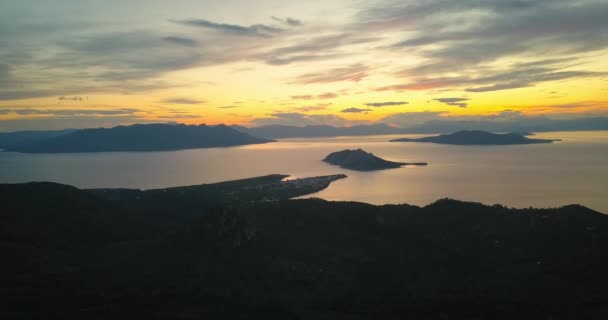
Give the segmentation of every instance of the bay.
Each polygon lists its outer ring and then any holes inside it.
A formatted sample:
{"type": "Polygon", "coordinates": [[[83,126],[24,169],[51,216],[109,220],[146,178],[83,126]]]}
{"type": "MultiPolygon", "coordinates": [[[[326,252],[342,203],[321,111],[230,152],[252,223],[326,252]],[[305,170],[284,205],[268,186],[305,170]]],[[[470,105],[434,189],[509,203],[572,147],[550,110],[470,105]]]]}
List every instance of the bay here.
{"type": "Polygon", "coordinates": [[[121,187],[146,189],[210,183],[276,173],[292,175],[292,178],[341,173],[348,175],[347,179],[334,182],[329,188],[311,196],[331,200],[357,201],[378,204],[407,203],[417,205],[426,205],[438,199],[447,197],[490,204],[498,203],[515,207],[554,207],[569,204],[581,204],[608,214],[608,131],[588,131],[584,132],[553,132],[536,134],[533,138],[564,139],[557,143],[510,146],[456,146],[421,143],[400,143],[387,141],[399,137],[419,137],[423,135],[403,135],[292,139],[281,140],[274,143],[225,148],[197,149],[166,152],[125,152],[58,154],[28,154],[0,152],[0,183],[11,183],[38,181],[50,181],[68,184],[83,188],[121,187]],[[428,162],[429,166],[404,168],[370,172],[356,172],[329,165],[321,161],[330,152],[354,148],[360,148],[388,160],[403,162],[428,162]]]}

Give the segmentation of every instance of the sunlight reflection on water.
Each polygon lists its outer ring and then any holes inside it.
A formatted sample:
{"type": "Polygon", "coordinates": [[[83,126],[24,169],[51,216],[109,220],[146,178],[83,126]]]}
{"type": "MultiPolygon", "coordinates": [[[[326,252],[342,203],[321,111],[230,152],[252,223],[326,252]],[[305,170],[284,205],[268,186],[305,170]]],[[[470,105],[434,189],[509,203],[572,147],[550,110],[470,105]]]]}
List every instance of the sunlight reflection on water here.
{"type": "Polygon", "coordinates": [[[340,173],[348,174],[349,178],[334,182],[329,188],[311,196],[332,200],[352,200],[377,204],[392,203],[405,203],[425,205],[439,198],[448,197],[491,204],[496,203],[519,207],[536,206],[545,207],[579,203],[608,214],[608,131],[587,132],[556,132],[537,134],[535,138],[558,138],[564,141],[551,144],[508,146],[454,146],[419,143],[392,143],[387,141],[396,137],[416,137],[421,135],[376,136],[303,139],[290,139],[268,144],[226,148],[184,150],[172,152],[133,152],[66,154],[36,154],[0,153],[0,182],[54,181],[86,188],[101,187],[156,188],[216,182],[275,173],[290,174],[291,178],[340,173]],[[329,153],[347,148],[360,148],[386,159],[401,162],[429,162],[427,167],[410,167],[372,172],[356,172],[335,167],[320,161],[329,153]]]}

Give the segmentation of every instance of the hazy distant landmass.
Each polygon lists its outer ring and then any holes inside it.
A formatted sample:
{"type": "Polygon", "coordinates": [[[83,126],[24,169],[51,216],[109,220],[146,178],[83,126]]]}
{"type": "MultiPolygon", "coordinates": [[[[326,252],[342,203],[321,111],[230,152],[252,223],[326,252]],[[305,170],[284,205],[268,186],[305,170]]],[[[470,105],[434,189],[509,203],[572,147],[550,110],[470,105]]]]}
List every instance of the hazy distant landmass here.
{"type": "Polygon", "coordinates": [[[4,148],[9,151],[32,153],[98,152],[117,151],[164,151],[197,148],[224,147],[272,142],[272,140],[254,137],[224,125],[212,126],[203,125],[141,124],[127,126],[119,126],[111,128],[84,129],[48,138],[32,140],[8,145],[4,148]]]}
{"type": "Polygon", "coordinates": [[[606,315],[608,276],[608,216],[577,205],[553,209],[518,209],[445,199],[421,208],[405,204],[377,206],[353,202],[330,202],[317,199],[287,200],[325,187],[338,176],[283,181],[284,174],[206,185],[153,190],[109,189],[85,190],[53,183],[0,184],[0,249],[2,253],[0,276],[3,319],[59,318],[64,319],[130,319],[136,318],[241,319],[255,318],[274,319],[511,319],[515,318],[560,319],[601,319],[606,315]]]}
{"type": "Polygon", "coordinates": [[[364,125],[360,125],[348,127],[337,127],[326,125],[290,126],[282,125],[269,125],[249,128],[241,126],[232,126],[237,130],[262,138],[275,139],[306,137],[324,137],[347,136],[383,135],[390,134],[396,134],[405,133],[405,129],[390,126],[386,124],[382,124],[364,125]]]}
{"type": "Polygon", "coordinates": [[[376,156],[361,149],[355,150],[345,150],[332,153],[322,160],[333,165],[337,165],[343,168],[358,171],[369,171],[386,169],[397,168],[407,165],[427,165],[427,163],[408,163],[388,161],[376,156]]]}
{"type": "Polygon", "coordinates": [[[27,144],[68,134],[78,130],[74,129],[65,129],[63,130],[35,131],[22,131],[14,132],[0,133],[0,149],[4,149],[13,145],[19,145],[27,144]]]}
{"type": "Polygon", "coordinates": [[[538,139],[532,139],[516,133],[507,133],[501,134],[482,131],[476,131],[461,131],[449,134],[419,138],[404,138],[389,140],[392,142],[427,142],[441,144],[464,145],[508,145],[531,144],[549,143],[560,140],[538,139]]]}
{"type": "MultiPolygon", "coordinates": [[[[465,130],[477,130],[495,132],[503,132],[526,133],[556,131],[608,130],[608,118],[599,117],[562,120],[556,120],[538,117],[536,118],[526,118],[514,120],[495,121],[451,120],[433,120],[405,127],[394,126],[382,123],[367,125],[360,125],[345,127],[339,127],[327,125],[310,125],[304,126],[282,125],[267,125],[255,127],[248,127],[232,124],[231,128],[243,133],[263,139],[305,138],[347,136],[358,136],[421,133],[447,133],[465,130]]],[[[24,131],[0,133],[0,148],[5,148],[18,142],[21,144],[26,142],[31,143],[53,137],[67,134],[77,130],[68,130],[38,131],[24,131]]]]}
{"type": "Polygon", "coordinates": [[[512,120],[491,121],[487,120],[455,120],[451,119],[441,120],[431,120],[418,124],[405,127],[390,126],[384,123],[369,125],[360,125],[348,127],[337,127],[326,125],[293,126],[287,125],[267,125],[256,127],[233,126],[233,128],[260,138],[276,139],[306,137],[325,137],[348,136],[378,135],[419,133],[448,133],[465,130],[475,130],[495,132],[505,132],[524,133],[558,131],[601,130],[608,130],[608,118],[602,117],[558,120],[541,117],[532,117],[512,120]]]}
{"type": "Polygon", "coordinates": [[[407,133],[448,133],[466,130],[477,130],[495,132],[539,132],[564,131],[608,130],[608,117],[592,117],[560,120],[543,117],[522,117],[514,119],[496,121],[482,120],[455,120],[451,119],[439,120],[432,120],[415,125],[409,126],[406,129],[407,133]]]}

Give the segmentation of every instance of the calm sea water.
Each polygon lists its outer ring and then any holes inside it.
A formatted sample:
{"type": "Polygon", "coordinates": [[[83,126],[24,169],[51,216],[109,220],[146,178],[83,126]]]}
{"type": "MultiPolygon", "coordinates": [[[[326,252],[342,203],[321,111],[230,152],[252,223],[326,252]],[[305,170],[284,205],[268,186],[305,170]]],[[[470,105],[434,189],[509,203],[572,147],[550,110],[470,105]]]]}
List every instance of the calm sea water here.
{"type": "Polygon", "coordinates": [[[10,183],[36,181],[54,181],[83,188],[122,187],[146,189],[216,182],[275,173],[290,174],[297,177],[344,173],[350,178],[335,182],[327,189],[312,196],[333,200],[351,200],[377,204],[402,203],[425,205],[440,198],[448,197],[492,204],[497,203],[517,207],[551,207],[578,203],[608,214],[608,131],[589,132],[556,132],[537,134],[537,138],[559,138],[565,141],[550,144],[511,146],[454,146],[419,143],[391,143],[386,141],[396,137],[416,137],[420,135],[321,138],[317,139],[289,139],[270,144],[225,148],[187,150],[171,152],[147,152],[68,154],[25,154],[0,152],[0,183],[10,183]],[[404,162],[429,162],[427,167],[410,167],[372,172],[356,172],[329,165],[321,161],[328,153],[347,148],[361,148],[389,160],[404,162]]]}

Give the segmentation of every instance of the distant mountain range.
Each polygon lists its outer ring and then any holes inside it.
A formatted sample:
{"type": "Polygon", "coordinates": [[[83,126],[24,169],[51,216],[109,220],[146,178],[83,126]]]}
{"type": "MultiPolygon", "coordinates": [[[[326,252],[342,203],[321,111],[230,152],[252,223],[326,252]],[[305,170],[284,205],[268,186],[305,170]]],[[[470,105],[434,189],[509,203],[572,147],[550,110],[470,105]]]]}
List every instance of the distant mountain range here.
{"type": "Polygon", "coordinates": [[[326,125],[291,126],[281,125],[269,125],[251,128],[240,126],[231,126],[237,130],[260,138],[277,139],[305,137],[325,137],[348,136],[384,135],[389,134],[400,134],[408,132],[402,128],[392,127],[386,124],[381,123],[370,125],[361,125],[346,127],[337,127],[326,125]]]}
{"type": "Polygon", "coordinates": [[[559,120],[538,117],[504,121],[472,120],[434,120],[425,122],[405,128],[391,126],[383,123],[368,125],[361,125],[346,127],[337,127],[326,125],[291,126],[285,125],[266,125],[257,127],[231,126],[237,130],[258,137],[272,139],[319,137],[354,136],[421,133],[447,133],[465,130],[480,130],[494,132],[536,132],[559,131],[600,130],[608,130],[608,118],[602,117],[559,120]]]}
{"type": "Polygon", "coordinates": [[[454,120],[450,119],[442,120],[432,120],[408,127],[405,131],[408,133],[447,133],[465,130],[480,130],[494,132],[538,132],[561,131],[578,131],[601,130],[608,130],[608,117],[593,117],[559,120],[542,117],[523,117],[514,119],[489,121],[490,120],[454,120]]]}
{"type": "Polygon", "coordinates": [[[465,130],[480,130],[492,132],[526,132],[597,130],[608,130],[608,118],[602,117],[559,120],[538,117],[504,121],[444,120],[433,120],[404,128],[396,127],[383,123],[345,127],[322,125],[292,126],[286,125],[268,125],[256,127],[246,127],[237,125],[199,126],[170,125],[166,124],[138,125],[108,129],[90,129],[78,130],[72,129],[48,131],[27,131],[0,133],[0,149],[25,152],[86,152],[90,149],[103,149],[107,151],[121,151],[132,150],[145,151],[227,146],[267,142],[271,139],[382,135],[421,133],[447,133],[465,130]],[[161,133],[169,136],[149,141],[133,140],[119,138],[120,142],[115,141],[108,144],[105,140],[103,145],[86,145],[81,139],[108,137],[112,135],[109,130],[114,130],[117,136],[129,130],[135,135],[129,135],[135,139],[142,134],[146,136],[154,136],[161,133]],[[50,149],[67,150],[68,139],[70,145],[81,144],[75,151],[50,151],[50,149]]]}
{"type": "Polygon", "coordinates": [[[508,145],[529,144],[550,143],[558,140],[540,139],[530,139],[521,134],[513,133],[498,134],[482,131],[459,131],[454,133],[413,139],[409,138],[404,138],[389,140],[392,142],[427,142],[441,144],[464,145],[508,145]]]}
{"type": "Polygon", "coordinates": [[[55,132],[42,132],[37,135],[31,135],[29,139],[20,140],[4,145],[4,150],[28,153],[61,153],[84,152],[133,151],[164,151],[197,148],[224,147],[272,142],[272,140],[253,137],[249,134],[243,133],[224,125],[212,126],[203,125],[141,124],[137,125],[69,131],[62,134],[55,132]]]}

